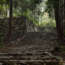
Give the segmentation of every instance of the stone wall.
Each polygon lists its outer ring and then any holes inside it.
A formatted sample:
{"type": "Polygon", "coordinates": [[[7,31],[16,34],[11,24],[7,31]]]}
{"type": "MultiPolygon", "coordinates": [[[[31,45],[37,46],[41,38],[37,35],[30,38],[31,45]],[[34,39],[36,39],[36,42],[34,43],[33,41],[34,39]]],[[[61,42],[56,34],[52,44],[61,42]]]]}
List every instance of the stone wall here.
{"type": "MultiPolygon", "coordinates": [[[[22,17],[24,16],[20,17],[17,17],[16,19],[16,17],[12,19],[12,38],[13,40],[17,38],[18,37],[23,36],[24,32],[25,34],[26,28],[26,17],[22,17]]],[[[7,18],[3,18],[5,19],[0,19],[0,40],[6,36],[8,31],[9,26],[8,25],[9,19],[7,18]]]]}

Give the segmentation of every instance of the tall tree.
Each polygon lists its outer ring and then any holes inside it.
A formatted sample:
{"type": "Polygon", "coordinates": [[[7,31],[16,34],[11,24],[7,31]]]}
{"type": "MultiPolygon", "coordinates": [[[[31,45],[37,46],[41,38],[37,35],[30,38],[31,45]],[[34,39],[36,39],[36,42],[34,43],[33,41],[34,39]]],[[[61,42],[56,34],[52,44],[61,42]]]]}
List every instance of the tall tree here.
{"type": "Polygon", "coordinates": [[[9,14],[9,23],[8,21],[9,25],[8,34],[7,33],[8,38],[7,38],[9,42],[12,32],[12,18],[13,14],[12,16],[13,12],[12,14],[13,10],[13,7],[12,9],[13,3],[12,5],[12,0],[9,0],[10,11],[9,14]]]}
{"type": "MultiPolygon", "coordinates": [[[[60,0],[48,0],[47,3],[47,7],[49,14],[52,10],[53,12],[53,8],[54,10],[55,15],[56,25],[58,36],[58,37],[61,41],[61,38],[63,41],[63,35],[64,37],[63,30],[63,22],[62,17],[61,13],[62,15],[61,11],[61,7],[62,1],[60,0]],[[61,2],[60,3],[60,1],[61,1],[61,2]],[[60,17],[60,15],[61,15],[61,16],[60,17]]],[[[51,15],[52,15],[52,14],[51,13],[51,15]]]]}
{"type": "Polygon", "coordinates": [[[58,23],[59,23],[59,33],[60,33],[60,38],[62,41],[64,41],[64,0],[59,0],[59,22],[58,23]],[[60,22],[60,23],[59,23],[60,22]]]}

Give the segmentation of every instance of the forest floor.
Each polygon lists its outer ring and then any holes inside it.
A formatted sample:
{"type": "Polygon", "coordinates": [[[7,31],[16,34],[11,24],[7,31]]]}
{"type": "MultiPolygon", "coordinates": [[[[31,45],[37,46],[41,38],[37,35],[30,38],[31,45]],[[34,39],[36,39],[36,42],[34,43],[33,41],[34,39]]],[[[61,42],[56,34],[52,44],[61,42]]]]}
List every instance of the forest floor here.
{"type": "Polygon", "coordinates": [[[47,57],[48,55],[51,56],[53,55],[54,56],[55,55],[55,56],[59,56],[61,57],[64,58],[65,55],[64,56],[65,52],[63,52],[61,53],[61,51],[53,51],[55,47],[58,46],[58,39],[57,39],[57,35],[56,32],[53,32],[51,31],[51,32],[27,32],[27,33],[25,33],[25,35],[23,37],[20,37],[15,40],[11,41],[8,45],[7,44],[3,48],[0,48],[0,53],[9,53],[9,54],[12,54],[13,53],[13,54],[20,54],[21,53],[25,55],[25,54],[32,55],[30,58],[28,58],[28,56],[25,56],[26,57],[25,59],[33,59],[34,60],[34,59],[42,59],[42,56],[41,55],[43,55],[44,53],[47,53],[47,55],[45,57],[47,57]],[[37,56],[38,54],[39,56],[37,56]],[[50,55],[49,55],[50,52],[50,55]],[[52,51],[53,51],[53,52],[52,51]],[[34,55],[35,55],[35,56],[34,55]]]}

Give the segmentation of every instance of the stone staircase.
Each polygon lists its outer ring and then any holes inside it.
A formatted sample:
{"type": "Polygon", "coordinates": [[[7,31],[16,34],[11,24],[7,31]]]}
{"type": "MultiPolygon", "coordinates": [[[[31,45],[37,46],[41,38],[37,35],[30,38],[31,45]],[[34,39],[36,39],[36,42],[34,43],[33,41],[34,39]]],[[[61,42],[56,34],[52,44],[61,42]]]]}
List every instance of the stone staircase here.
{"type": "MultiPolygon", "coordinates": [[[[53,65],[56,64],[54,65],[59,65],[59,63],[61,59],[60,57],[57,57],[53,55],[49,52],[46,52],[41,50],[34,53],[28,52],[25,53],[21,52],[14,53],[16,52],[12,53],[11,52],[9,53],[0,53],[0,62],[3,63],[8,63],[5,65],[9,64],[10,65],[9,63],[17,63],[16,64],[16,65],[20,64],[24,64],[28,65],[33,64],[31,65],[37,65],[38,63],[42,63],[38,65],[49,65],[47,64],[53,65]],[[36,63],[37,64],[35,64],[35,63],[36,63]],[[53,64],[51,64],[51,63],[52,63],[53,64]]],[[[62,61],[61,62],[62,64],[62,61]]],[[[13,64],[13,65],[14,65],[15,64],[13,64]]]]}
{"type": "Polygon", "coordinates": [[[59,65],[60,60],[63,60],[61,58],[52,54],[51,51],[54,50],[55,47],[57,42],[56,35],[51,33],[42,33],[44,34],[40,33],[26,33],[26,34],[23,40],[21,39],[23,38],[20,38],[14,41],[11,41],[9,46],[6,47],[2,49],[0,49],[0,61],[1,63],[5,63],[6,65],[10,64],[8,65],[59,65]],[[12,63],[14,64],[11,64],[12,63]]]}

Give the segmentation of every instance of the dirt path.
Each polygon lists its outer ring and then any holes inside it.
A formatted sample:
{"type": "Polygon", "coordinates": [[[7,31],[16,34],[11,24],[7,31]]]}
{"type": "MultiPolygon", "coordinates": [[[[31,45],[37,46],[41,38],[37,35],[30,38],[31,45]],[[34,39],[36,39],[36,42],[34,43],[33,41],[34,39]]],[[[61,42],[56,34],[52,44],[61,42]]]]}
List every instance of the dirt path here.
{"type": "MultiPolygon", "coordinates": [[[[39,61],[40,59],[43,63],[43,61],[47,61],[51,59],[51,60],[54,59],[56,60],[58,57],[54,57],[56,56],[52,53],[51,54],[52,49],[53,51],[57,44],[57,37],[56,33],[49,33],[45,32],[47,33],[44,32],[42,33],[26,33],[24,37],[22,39],[21,37],[16,40],[11,41],[10,44],[5,47],[0,49],[0,60],[3,56],[4,59],[9,58],[7,59],[12,59],[13,57],[14,61],[16,58],[19,62],[19,60],[23,62],[25,62],[25,60],[28,60],[26,62],[31,61],[32,63],[33,59],[35,61],[39,61]],[[8,55],[12,55],[13,56],[8,56],[8,55]],[[3,55],[4,53],[5,55],[6,56],[3,55]]],[[[61,57],[60,55],[59,59],[61,57]]]]}
{"type": "MultiPolygon", "coordinates": [[[[23,40],[22,38],[18,38],[17,40],[13,41],[11,41],[9,45],[4,48],[3,48],[2,52],[8,52],[12,53],[15,52],[13,53],[17,52],[15,53],[20,52],[24,51],[26,53],[28,51],[32,53],[34,52],[35,54],[35,52],[38,53],[36,52],[41,50],[44,51],[49,51],[53,50],[57,43],[57,39],[56,34],[52,33],[47,33],[43,32],[45,33],[26,33],[24,37],[23,36],[23,40]]],[[[0,51],[1,53],[1,49],[0,51]]]]}

